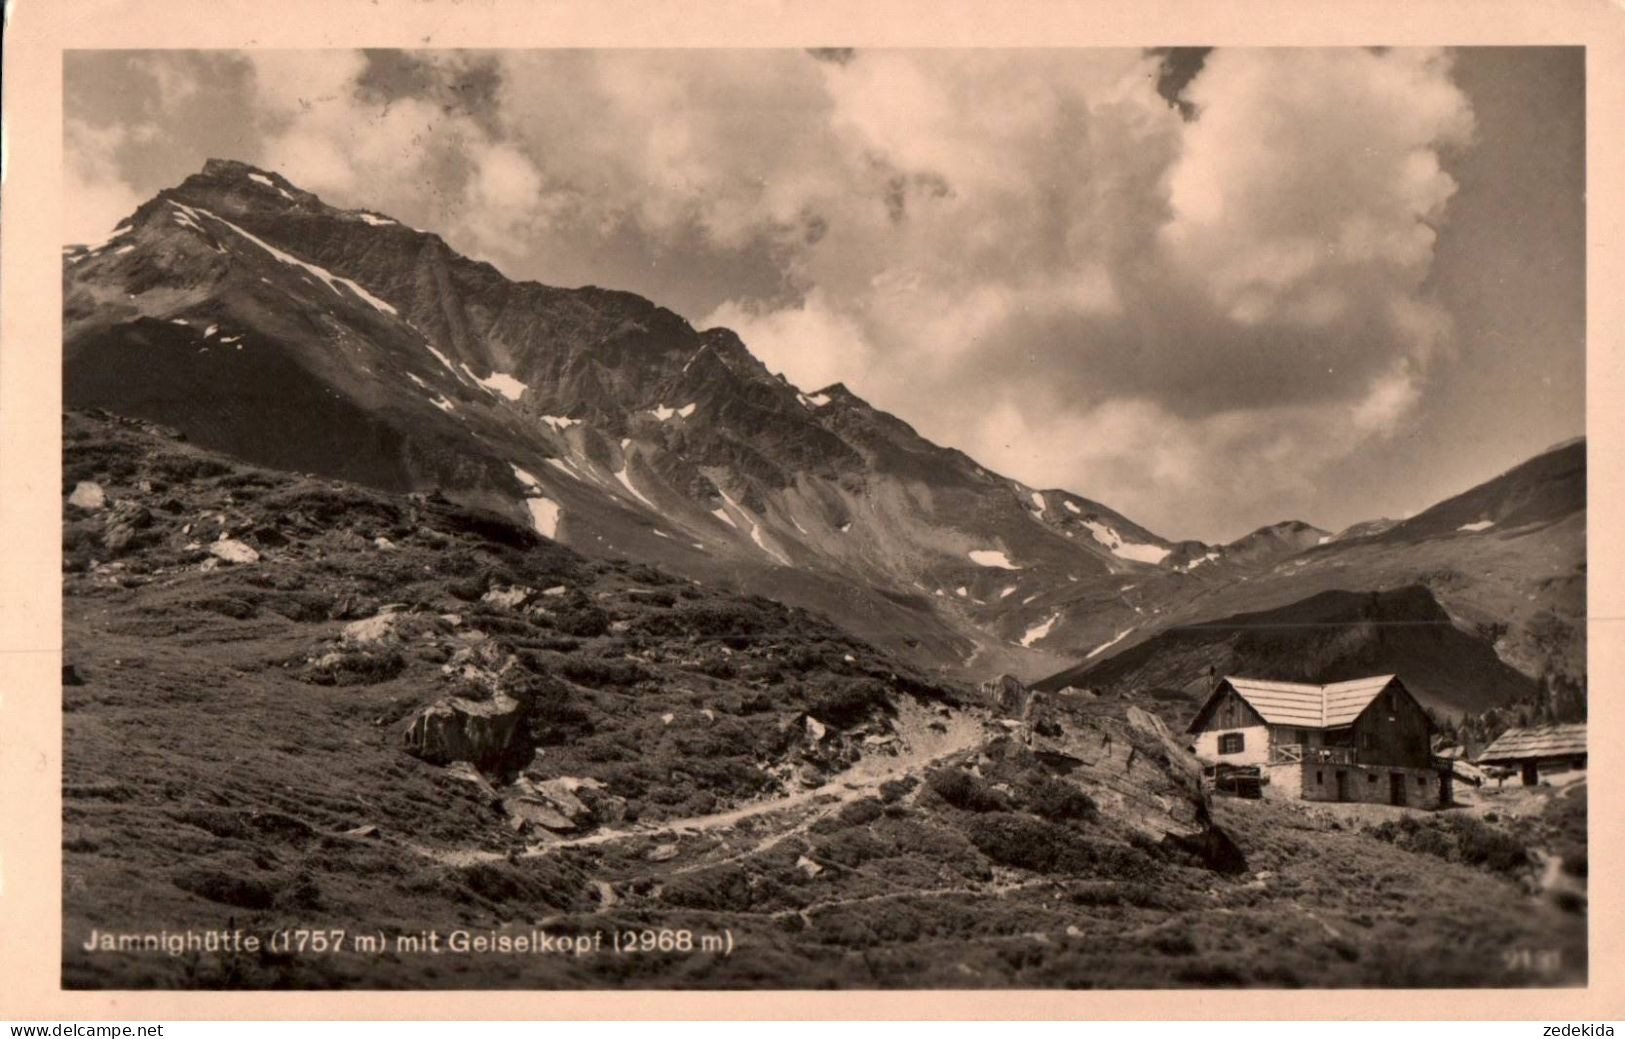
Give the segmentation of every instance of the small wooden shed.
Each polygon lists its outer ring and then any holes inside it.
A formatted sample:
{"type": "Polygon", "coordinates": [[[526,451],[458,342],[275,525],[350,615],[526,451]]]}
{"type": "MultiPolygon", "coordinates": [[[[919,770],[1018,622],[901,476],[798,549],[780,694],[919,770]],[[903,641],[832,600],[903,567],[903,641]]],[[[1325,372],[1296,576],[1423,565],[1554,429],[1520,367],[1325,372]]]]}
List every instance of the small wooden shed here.
{"type": "Polygon", "coordinates": [[[1481,752],[1475,760],[1475,764],[1518,768],[1524,785],[1535,785],[1545,776],[1585,769],[1587,760],[1586,726],[1583,722],[1533,727],[1514,728],[1505,732],[1481,752]]]}

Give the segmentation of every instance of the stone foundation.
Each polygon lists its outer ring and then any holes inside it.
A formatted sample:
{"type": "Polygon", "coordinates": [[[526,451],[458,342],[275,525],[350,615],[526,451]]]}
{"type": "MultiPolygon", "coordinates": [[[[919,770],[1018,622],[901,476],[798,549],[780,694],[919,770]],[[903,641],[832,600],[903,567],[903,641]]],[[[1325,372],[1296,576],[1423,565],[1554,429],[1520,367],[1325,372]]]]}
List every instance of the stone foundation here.
{"type": "Polygon", "coordinates": [[[1383,766],[1307,762],[1267,766],[1266,771],[1270,781],[1264,788],[1265,797],[1274,799],[1334,802],[1338,801],[1403,805],[1413,807],[1437,807],[1448,802],[1448,791],[1439,774],[1431,769],[1383,766]],[[1340,788],[1338,773],[1344,776],[1340,788]],[[1396,781],[1400,796],[1395,796],[1396,781]]]}

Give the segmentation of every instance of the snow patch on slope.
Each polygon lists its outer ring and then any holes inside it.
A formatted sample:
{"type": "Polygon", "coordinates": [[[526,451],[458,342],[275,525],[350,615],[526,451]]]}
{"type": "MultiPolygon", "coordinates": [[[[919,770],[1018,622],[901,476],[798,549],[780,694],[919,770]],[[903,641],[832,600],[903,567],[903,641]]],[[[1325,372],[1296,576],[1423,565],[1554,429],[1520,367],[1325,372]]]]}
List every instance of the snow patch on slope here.
{"type": "Polygon", "coordinates": [[[968,553],[969,558],[979,566],[1009,570],[1019,570],[1023,568],[1014,564],[1003,551],[993,550],[973,550],[968,553]]]}
{"type": "Polygon", "coordinates": [[[752,522],[750,535],[754,543],[766,553],[784,565],[790,565],[790,560],[769,545],[764,538],[760,525],[752,522]]]}
{"type": "Polygon", "coordinates": [[[498,393],[510,400],[519,401],[528,387],[514,376],[500,372],[494,372],[489,377],[482,379],[474,376],[476,382],[485,388],[493,392],[498,393]]]}
{"type": "Polygon", "coordinates": [[[545,497],[537,496],[525,499],[532,518],[532,522],[537,532],[550,539],[555,539],[561,510],[557,503],[545,497]]]}
{"type": "Polygon", "coordinates": [[[1133,632],[1134,628],[1132,627],[1123,631],[1110,640],[1098,646],[1087,654],[1085,659],[1091,659],[1120,642],[1133,632]]]}
{"type": "Polygon", "coordinates": [[[616,480],[641,502],[652,509],[655,508],[654,503],[635,487],[631,481],[628,463],[623,460],[621,467],[613,473],[616,480]]]}
{"type": "Polygon", "coordinates": [[[542,486],[537,478],[532,474],[526,470],[516,465],[510,463],[510,467],[516,478],[528,487],[534,490],[541,490],[542,486]]]}
{"type": "Polygon", "coordinates": [[[1030,647],[1036,642],[1046,637],[1051,631],[1060,618],[1060,613],[1051,616],[1044,621],[1029,628],[1020,640],[1020,644],[1024,647],[1030,647]]]}
{"type": "Polygon", "coordinates": [[[697,408],[697,403],[691,403],[679,408],[672,408],[663,404],[657,407],[650,412],[657,420],[664,422],[674,417],[689,418],[697,408]]]}
{"type": "Polygon", "coordinates": [[[1490,520],[1482,520],[1464,524],[1457,528],[1460,531],[1478,532],[1494,526],[1494,521],[1490,520]]]}
{"type": "Polygon", "coordinates": [[[293,196],[284,189],[278,186],[266,176],[256,173],[252,173],[248,175],[248,179],[263,186],[276,191],[283,197],[293,201],[293,196]]]}
{"type": "Polygon", "coordinates": [[[1125,541],[1115,530],[1095,520],[1085,520],[1082,524],[1090,530],[1096,541],[1107,547],[1112,553],[1122,558],[1153,564],[1159,563],[1168,556],[1170,549],[1155,546],[1125,541]]]}
{"type": "Polygon", "coordinates": [[[1210,551],[1202,556],[1192,560],[1180,569],[1184,572],[1189,572],[1208,563],[1216,561],[1220,558],[1220,554],[1216,551],[1210,551]]]}
{"type": "Polygon", "coordinates": [[[437,359],[440,363],[455,375],[461,378],[462,374],[453,363],[448,356],[443,353],[425,339],[424,345],[437,359]]]}
{"type": "Polygon", "coordinates": [[[111,233],[98,242],[87,246],[87,251],[94,252],[105,248],[118,238],[130,233],[133,229],[133,225],[126,219],[114,228],[111,233]]]}

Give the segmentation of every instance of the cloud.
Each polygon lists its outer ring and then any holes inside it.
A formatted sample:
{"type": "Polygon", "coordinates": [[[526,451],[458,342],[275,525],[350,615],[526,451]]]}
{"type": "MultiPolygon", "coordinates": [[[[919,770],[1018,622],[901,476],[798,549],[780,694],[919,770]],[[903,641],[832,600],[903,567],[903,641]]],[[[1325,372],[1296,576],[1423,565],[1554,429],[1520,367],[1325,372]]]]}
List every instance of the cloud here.
{"type": "MultiPolygon", "coordinates": [[[[1188,274],[1224,316],[1244,328],[1275,322],[1316,332],[1334,329],[1367,310],[1410,298],[1428,272],[1439,219],[1456,186],[1440,162],[1440,149],[1466,144],[1473,129],[1467,98],[1448,80],[1448,58],[1434,51],[1216,51],[1186,91],[1198,114],[1185,131],[1181,156],[1168,175],[1172,218],[1160,232],[1172,261],[1188,274]]],[[[1379,324],[1392,318],[1377,312],[1379,324]]]]}
{"type": "Polygon", "coordinates": [[[63,243],[92,243],[106,238],[116,224],[134,211],[145,199],[133,186],[122,178],[116,158],[117,151],[137,130],[119,126],[96,127],[78,119],[68,119],[64,126],[63,243]]]}
{"type": "Polygon", "coordinates": [[[797,385],[811,391],[838,382],[862,385],[869,381],[869,369],[875,355],[858,324],[832,307],[821,289],[813,289],[797,306],[767,311],[734,301],[724,302],[701,323],[707,327],[726,327],[735,331],[770,369],[780,372],[797,385]]]}
{"type": "Polygon", "coordinates": [[[528,155],[492,132],[489,96],[499,83],[489,62],[472,62],[461,55],[413,56],[408,63],[392,51],[381,54],[265,51],[253,53],[255,95],[266,132],[261,144],[261,161],[298,183],[343,205],[366,206],[442,231],[457,247],[478,257],[505,260],[522,258],[535,248],[533,233],[545,223],[548,201],[544,196],[542,174],[528,155]]]}

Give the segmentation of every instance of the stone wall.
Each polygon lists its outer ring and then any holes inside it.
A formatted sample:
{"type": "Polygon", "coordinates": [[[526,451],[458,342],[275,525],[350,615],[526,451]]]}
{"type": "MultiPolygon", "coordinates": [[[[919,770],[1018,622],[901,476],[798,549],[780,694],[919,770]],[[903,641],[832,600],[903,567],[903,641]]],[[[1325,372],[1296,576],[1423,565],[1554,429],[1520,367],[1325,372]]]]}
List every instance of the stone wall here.
{"type": "Polygon", "coordinates": [[[1281,790],[1294,789],[1291,794],[1283,795],[1272,792],[1267,796],[1290,796],[1312,801],[1340,801],[1392,804],[1394,776],[1398,776],[1403,792],[1403,804],[1412,807],[1438,807],[1441,803],[1442,783],[1439,774],[1431,769],[1368,765],[1351,765],[1309,762],[1304,764],[1272,768],[1271,788],[1276,786],[1275,772],[1296,772],[1296,782],[1288,781],[1281,784],[1281,790]],[[1343,797],[1339,796],[1337,776],[1341,771],[1345,776],[1343,797]]]}

